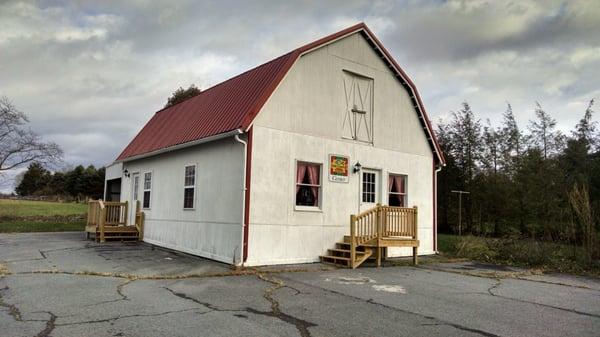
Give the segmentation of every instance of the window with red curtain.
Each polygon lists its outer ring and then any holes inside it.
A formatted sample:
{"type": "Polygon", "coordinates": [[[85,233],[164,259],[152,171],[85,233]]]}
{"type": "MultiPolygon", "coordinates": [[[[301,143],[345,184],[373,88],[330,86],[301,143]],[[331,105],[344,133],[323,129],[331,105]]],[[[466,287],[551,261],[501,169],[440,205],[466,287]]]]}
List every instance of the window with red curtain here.
{"type": "Polygon", "coordinates": [[[311,163],[297,162],[296,187],[296,206],[308,206],[319,207],[319,201],[321,185],[320,176],[320,164],[313,164],[311,163]]]}
{"type": "Polygon", "coordinates": [[[402,175],[394,175],[390,174],[388,180],[388,200],[389,206],[406,207],[406,176],[402,175]]]}

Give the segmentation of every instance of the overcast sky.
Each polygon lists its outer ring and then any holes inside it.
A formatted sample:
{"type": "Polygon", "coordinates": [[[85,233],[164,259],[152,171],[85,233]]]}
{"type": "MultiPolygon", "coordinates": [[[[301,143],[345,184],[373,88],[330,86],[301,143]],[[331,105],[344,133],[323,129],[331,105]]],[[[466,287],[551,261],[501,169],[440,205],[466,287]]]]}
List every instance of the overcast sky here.
{"type": "MultiPolygon", "coordinates": [[[[482,120],[499,121],[508,100],[524,128],[533,115],[534,101],[539,101],[557,120],[561,129],[569,130],[581,116],[589,100],[600,97],[600,0],[580,1],[338,1],[206,1],[0,1],[0,95],[8,96],[16,106],[29,115],[31,127],[46,139],[58,143],[65,151],[65,165],[92,164],[99,166],[109,164],[177,87],[194,84],[204,89],[313,40],[363,21],[370,27],[416,84],[433,121],[446,117],[466,99],[482,120]]],[[[11,190],[13,185],[6,178],[1,190],[11,190]]]]}

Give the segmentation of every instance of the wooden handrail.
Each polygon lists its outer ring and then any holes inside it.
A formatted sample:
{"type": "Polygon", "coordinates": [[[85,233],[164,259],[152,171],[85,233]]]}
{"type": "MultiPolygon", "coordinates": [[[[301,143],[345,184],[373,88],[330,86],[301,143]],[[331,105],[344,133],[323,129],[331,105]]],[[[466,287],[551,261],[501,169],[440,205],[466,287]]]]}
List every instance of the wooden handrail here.
{"type": "MultiPolygon", "coordinates": [[[[350,217],[350,243],[351,247],[350,256],[351,259],[350,264],[351,268],[355,268],[356,258],[356,248],[360,245],[365,244],[373,240],[378,240],[385,237],[407,237],[418,240],[418,223],[417,219],[418,211],[416,206],[410,208],[387,206],[378,204],[373,208],[350,217]]],[[[416,249],[414,255],[416,260],[416,249]]]]}
{"type": "MultiPolygon", "coordinates": [[[[98,228],[100,242],[105,242],[105,226],[128,226],[128,202],[111,202],[113,201],[106,202],[102,200],[90,200],[88,203],[88,209],[87,226],[94,226],[98,228]]],[[[137,226],[137,211],[136,213],[136,228],[137,226]]]]}

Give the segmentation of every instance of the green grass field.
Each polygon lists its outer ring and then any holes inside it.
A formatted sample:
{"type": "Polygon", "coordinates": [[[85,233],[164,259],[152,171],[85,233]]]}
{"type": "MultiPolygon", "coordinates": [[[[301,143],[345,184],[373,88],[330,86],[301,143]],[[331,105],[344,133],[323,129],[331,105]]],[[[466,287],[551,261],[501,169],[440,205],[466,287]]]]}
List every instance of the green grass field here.
{"type": "Polygon", "coordinates": [[[87,210],[87,204],[67,203],[39,201],[11,200],[2,200],[0,202],[0,233],[31,232],[77,231],[82,231],[85,227],[85,214],[87,210]]]}
{"type": "Polygon", "coordinates": [[[87,204],[51,202],[41,201],[9,200],[0,199],[0,217],[12,217],[35,216],[64,216],[85,214],[87,208],[87,204]]]}
{"type": "Polygon", "coordinates": [[[56,222],[47,222],[25,221],[0,221],[0,233],[14,233],[37,232],[49,232],[72,231],[83,231],[85,228],[85,221],[56,222]]]}

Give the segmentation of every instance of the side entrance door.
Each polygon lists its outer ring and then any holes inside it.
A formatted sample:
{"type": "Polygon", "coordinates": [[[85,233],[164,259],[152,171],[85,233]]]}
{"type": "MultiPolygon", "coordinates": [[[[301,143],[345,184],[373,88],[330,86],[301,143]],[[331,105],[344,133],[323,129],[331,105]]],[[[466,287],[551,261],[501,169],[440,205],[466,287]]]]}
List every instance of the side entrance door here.
{"type": "Polygon", "coordinates": [[[135,225],[136,207],[137,203],[139,199],[140,181],[139,173],[131,173],[131,179],[132,183],[131,188],[132,188],[129,209],[129,218],[127,224],[131,226],[135,225]]]}
{"type": "Polygon", "coordinates": [[[381,181],[380,177],[381,175],[379,170],[369,169],[362,169],[361,172],[360,195],[359,194],[360,201],[360,212],[363,212],[376,206],[376,204],[381,202],[381,181]]]}

